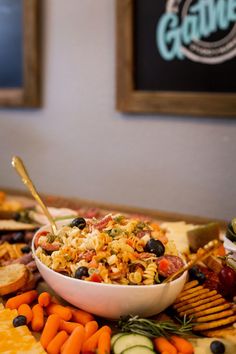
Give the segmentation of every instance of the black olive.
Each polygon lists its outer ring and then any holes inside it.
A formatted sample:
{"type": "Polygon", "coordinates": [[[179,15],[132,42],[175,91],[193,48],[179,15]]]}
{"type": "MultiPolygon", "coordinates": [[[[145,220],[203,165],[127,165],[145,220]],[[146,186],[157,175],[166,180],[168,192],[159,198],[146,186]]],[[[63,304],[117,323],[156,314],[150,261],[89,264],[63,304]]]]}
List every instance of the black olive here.
{"type": "Polygon", "coordinates": [[[204,283],[206,281],[206,277],[204,273],[202,273],[198,266],[193,266],[189,271],[190,279],[198,280],[200,284],[204,283]]]}
{"type": "Polygon", "coordinates": [[[216,340],[212,342],[211,341],[210,348],[213,354],[224,354],[225,352],[225,345],[220,341],[216,340]]]}
{"type": "Polygon", "coordinates": [[[145,246],[144,251],[146,252],[153,253],[158,257],[162,256],[164,254],[165,250],[165,248],[162,242],[158,240],[151,238],[147,243],[145,246]]]}
{"type": "Polygon", "coordinates": [[[195,279],[196,275],[197,274],[201,271],[200,270],[198,266],[192,266],[194,267],[190,268],[189,273],[189,275],[191,279],[195,279]]]}
{"type": "Polygon", "coordinates": [[[78,268],[75,273],[75,278],[80,279],[84,278],[82,277],[87,277],[89,276],[88,269],[87,267],[83,266],[82,266],[78,268]]]}
{"type": "Polygon", "coordinates": [[[73,226],[80,228],[78,229],[83,230],[85,228],[86,224],[86,222],[84,218],[80,217],[76,218],[73,220],[72,221],[70,224],[71,227],[75,227],[73,226]]]}
{"type": "Polygon", "coordinates": [[[24,253],[30,253],[31,251],[31,247],[26,245],[27,246],[23,246],[21,249],[21,252],[24,253]]]}
{"type": "Polygon", "coordinates": [[[10,242],[12,244],[16,243],[20,243],[24,241],[24,239],[25,233],[21,231],[17,232],[13,234],[11,239],[10,242]]]}
{"type": "Polygon", "coordinates": [[[26,325],[27,321],[26,317],[22,315],[19,315],[13,319],[13,326],[16,327],[24,325],[26,325]]]}
{"type": "Polygon", "coordinates": [[[166,278],[167,277],[160,274],[158,274],[158,277],[161,284],[166,278]]]}
{"type": "Polygon", "coordinates": [[[200,272],[196,274],[196,280],[198,280],[199,284],[203,284],[206,280],[206,277],[204,273],[200,272]]]}

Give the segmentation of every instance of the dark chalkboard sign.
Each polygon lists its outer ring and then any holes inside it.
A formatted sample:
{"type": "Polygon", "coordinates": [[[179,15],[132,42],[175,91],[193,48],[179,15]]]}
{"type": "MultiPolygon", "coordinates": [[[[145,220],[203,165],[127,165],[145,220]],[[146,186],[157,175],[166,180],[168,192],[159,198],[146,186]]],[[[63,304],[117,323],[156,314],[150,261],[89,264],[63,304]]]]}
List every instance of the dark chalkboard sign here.
{"type": "Polygon", "coordinates": [[[176,114],[236,116],[236,0],[117,0],[117,109],[126,112],[155,112],[176,114]]]}
{"type": "Polygon", "coordinates": [[[10,88],[21,87],[23,84],[23,0],[0,0],[0,88],[10,88]]]}
{"type": "Polygon", "coordinates": [[[33,107],[38,106],[40,102],[39,93],[39,48],[38,44],[39,26],[39,5],[38,0],[0,0],[0,106],[18,106],[33,107]]]}

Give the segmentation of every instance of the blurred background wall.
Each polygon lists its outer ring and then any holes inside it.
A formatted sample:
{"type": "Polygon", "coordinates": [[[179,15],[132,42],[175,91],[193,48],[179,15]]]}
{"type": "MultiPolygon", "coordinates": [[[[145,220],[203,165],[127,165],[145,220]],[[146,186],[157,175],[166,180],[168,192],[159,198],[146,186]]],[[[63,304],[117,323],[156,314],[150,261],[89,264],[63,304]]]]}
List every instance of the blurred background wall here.
{"type": "Polygon", "coordinates": [[[43,108],[36,110],[0,109],[0,186],[5,187],[25,189],[10,164],[12,155],[17,154],[23,158],[36,185],[41,192],[114,203],[224,219],[230,219],[236,215],[236,119],[230,119],[166,117],[155,115],[126,115],[115,111],[115,0],[46,0],[44,4],[43,39],[43,108]]]}

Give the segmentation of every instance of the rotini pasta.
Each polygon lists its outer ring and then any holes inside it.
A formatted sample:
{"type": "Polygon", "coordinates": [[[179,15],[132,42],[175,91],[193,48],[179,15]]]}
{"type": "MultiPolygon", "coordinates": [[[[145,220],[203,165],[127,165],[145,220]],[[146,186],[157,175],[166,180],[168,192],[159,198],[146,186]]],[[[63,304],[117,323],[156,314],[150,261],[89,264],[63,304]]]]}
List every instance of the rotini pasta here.
{"type": "Polygon", "coordinates": [[[138,271],[137,271],[130,273],[128,276],[129,282],[132,284],[140,284],[142,281],[142,274],[138,271]]]}
{"type": "Polygon", "coordinates": [[[151,263],[149,263],[144,271],[143,275],[144,281],[142,282],[146,285],[149,285],[154,284],[155,280],[155,276],[157,271],[157,264],[153,262],[151,263]]]}
{"type": "Polygon", "coordinates": [[[64,273],[72,277],[78,277],[78,268],[82,267],[87,270],[80,279],[88,281],[99,281],[108,284],[135,285],[151,285],[159,282],[158,275],[162,262],[158,262],[159,258],[169,254],[169,258],[173,256],[177,256],[177,251],[173,242],[169,242],[165,235],[165,231],[156,224],[141,221],[135,218],[131,219],[125,217],[121,215],[109,215],[100,220],[94,219],[87,219],[85,227],[81,231],[78,227],[69,225],[63,226],[56,235],[42,233],[38,238],[38,246],[36,250],[37,257],[46,265],[55,271],[64,273]]]}

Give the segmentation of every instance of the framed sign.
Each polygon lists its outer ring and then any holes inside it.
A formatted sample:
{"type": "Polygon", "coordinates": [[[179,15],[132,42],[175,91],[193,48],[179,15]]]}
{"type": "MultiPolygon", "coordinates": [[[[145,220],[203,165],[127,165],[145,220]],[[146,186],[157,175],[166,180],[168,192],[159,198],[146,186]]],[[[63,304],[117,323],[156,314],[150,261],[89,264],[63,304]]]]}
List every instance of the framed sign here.
{"type": "Polygon", "coordinates": [[[177,114],[181,115],[216,116],[236,116],[236,0],[116,0],[117,34],[117,92],[116,105],[118,110],[124,112],[177,114]]]}
{"type": "Polygon", "coordinates": [[[17,106],[20,107],[38,107],[40,104],[40,63],[39,38],[40,14],[39,10],[40,0],[0,0],[0,106],[11,107],[17,106]]]}

